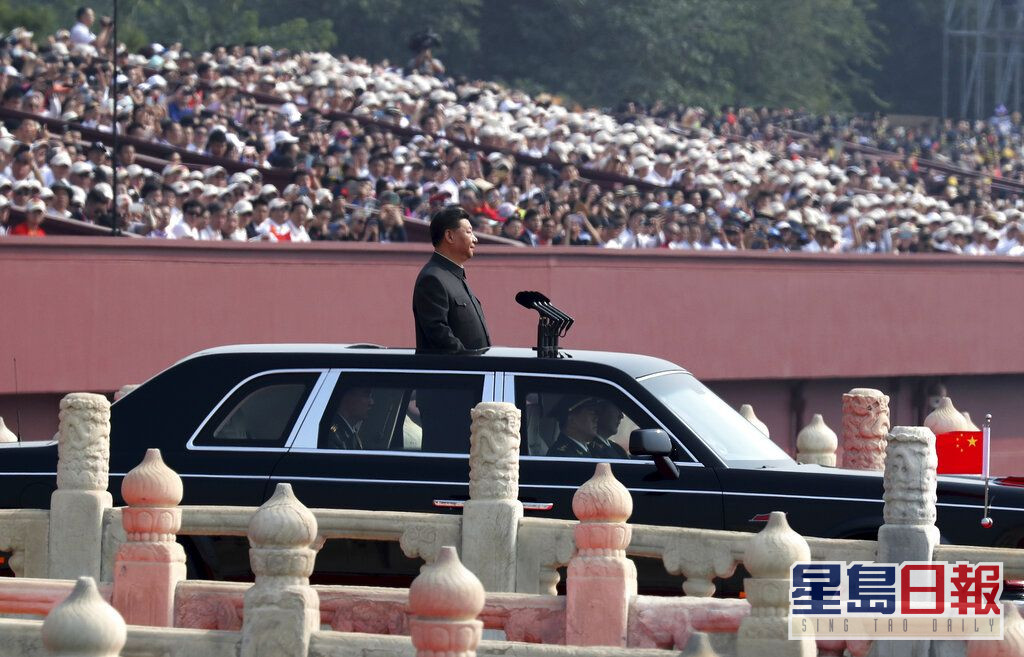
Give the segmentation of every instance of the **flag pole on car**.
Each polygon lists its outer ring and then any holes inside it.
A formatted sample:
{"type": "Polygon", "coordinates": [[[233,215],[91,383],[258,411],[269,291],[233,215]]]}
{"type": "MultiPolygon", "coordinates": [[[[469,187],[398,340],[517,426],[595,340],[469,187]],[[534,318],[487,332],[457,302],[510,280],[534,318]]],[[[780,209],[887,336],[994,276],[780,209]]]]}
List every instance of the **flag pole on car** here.
{"type": "Polygon", "coordinates": [[[994,523],[992,519],[989,515],[989,490],[991,439],[990,435],[992,415],[990,413],[985,415],[985,421],[983,427],[983,465],[984,487],[984,514],[980,524],[983,528],[988,529],[992,527],[994,523]]]}

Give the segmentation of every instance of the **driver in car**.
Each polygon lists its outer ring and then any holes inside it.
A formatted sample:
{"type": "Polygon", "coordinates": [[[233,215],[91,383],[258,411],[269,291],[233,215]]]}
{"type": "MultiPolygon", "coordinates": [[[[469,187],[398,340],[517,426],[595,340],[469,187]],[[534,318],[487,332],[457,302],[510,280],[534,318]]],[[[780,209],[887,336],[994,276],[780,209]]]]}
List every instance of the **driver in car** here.
{"type": "Polygon", "coordinates": [[[588,457],[593,456],[590,450],[590,445],[598,436],[598,407],[595,399],[573,395],[566,395],[556,405],[552,413],[559,421],[560,431],[558,436],[547,452],[548,456],[565,456],[588,457]]]}
{"type": "Polygon", "coordinates": [[[620,424],[624,416],[623,412],[614,404],[606,400],[597,400],[594,404],[597,410],[597,434],[594,440],[589,445],[590,454],[596,458],[629,459],[629,454],[623,447],[613,440],[619,429],[620,424]]]}
{"type": "Polygon", "coordinates": [[[336,449],[355,450],[363,448],[359,433],[362,423],[369,415],[374,403],[372,389],[363,387],[357,387],[346,390],[342,395],[328,430],[325,447],[329,449],[336,449]]]}

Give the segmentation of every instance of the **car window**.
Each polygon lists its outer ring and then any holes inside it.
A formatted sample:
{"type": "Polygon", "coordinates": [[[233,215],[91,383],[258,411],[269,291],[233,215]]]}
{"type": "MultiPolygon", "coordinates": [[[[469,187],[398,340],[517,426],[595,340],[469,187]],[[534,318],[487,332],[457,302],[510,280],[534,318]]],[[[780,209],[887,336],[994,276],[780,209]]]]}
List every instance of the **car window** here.
{"type": "Polygon", "coordinates": [[[242,385],[220,406],[197,437],[195,443],[201,445],[283,447],[298,416],[320,373],[276,373],[258,377],[242,385]]]}
{"type": "Polygon", "coordinates": [[[515,384],[516,404],[522,411],[521,434],[522,454],[534,456],[555,456],[602,459],[616,458],[625,459],[632,458],[628,451],[630,433],[637,428],[659,428],[658,423],[646,412],[615,387],[605,383],[565,378],[517,376],[515,384]]]}
{"type": "Polygon", "coordinates": [[[338,450],[380,450],[402,452],[451,452],[468,453],[471,409],[481,401],[484,381],[483,374],[436,374],[356,372],[342,372],[319,425],[318,448],[338,450]]]}

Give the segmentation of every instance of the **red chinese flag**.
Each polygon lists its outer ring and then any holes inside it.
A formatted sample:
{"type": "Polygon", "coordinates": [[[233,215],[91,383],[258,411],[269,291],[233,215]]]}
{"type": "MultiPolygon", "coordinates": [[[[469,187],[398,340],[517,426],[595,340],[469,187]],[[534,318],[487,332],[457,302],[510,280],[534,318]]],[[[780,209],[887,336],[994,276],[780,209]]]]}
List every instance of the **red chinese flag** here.
{"type": "Polygon", "coordinates": [[[957,431],[940,434],[936,436],[936,450],[938,459],[937,474],[983,474],[984,435],[982,431],[957,431]]]}

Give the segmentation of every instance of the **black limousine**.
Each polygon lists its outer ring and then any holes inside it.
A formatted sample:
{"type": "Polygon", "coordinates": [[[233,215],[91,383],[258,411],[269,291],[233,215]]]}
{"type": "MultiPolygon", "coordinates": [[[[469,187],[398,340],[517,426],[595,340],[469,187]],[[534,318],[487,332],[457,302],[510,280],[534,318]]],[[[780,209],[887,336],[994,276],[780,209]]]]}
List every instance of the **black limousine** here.
{"type": "MultiPolygon", "coordinates": [[[[627,448],[635,430],[656,429],[668,435],[663,454],[651,449],[611,460],[616,477],[633,493],[633,522],[754,532],[761,529],[769,511],[786,511],[791,526],[803,535],[840,538],[873,538],[882,521],[882,476],[876,473],[798,464],[687,371],[672,362],[635,354],[566,350],[554,358],[542,358],[529,348],[493,348],[475,355],[439,355],[365,345],[232,345],[194,353],[151,379],[112,405],[111,488],[117,498],[122,476],[140,462],[147,447],[159,447],[167,463],[185,480],[185,504],[260,505],[278,482],[291,482],[298,498],[311,507],[448,512],[468,495],[469,408],[481,401],[509,401],[522,410],[520,497],[529,516],[572,518],[571,499],[576,488],[593,475],[595,457],[548,453],[560,433],[567,400],[586,399],[613,409],[609,439],[627,448]],[[428,426],[420,412],[425,403],[450,409],[448,425],[428,426]]],[[[993,483],[990,494],[993,529],[981,529],[983,485],[977,477],[939,477],[938,523],[944,543],[1018,547],[1024,537],[1024,488],[993,483]]],[[[0,507],[47,507],[54,482],[56,445],[42,442],[37,448],[0,449],[4,462],[0,507]]],[[[317,572],[345,577],[365,573],[416,573],[416,563],[404,561],[394,544],[334,545],[330,542],[318,559],[317,572]]],[[[245,578],[248,563],[242,539],[183,539],[197,576],[245,578]]]]}

